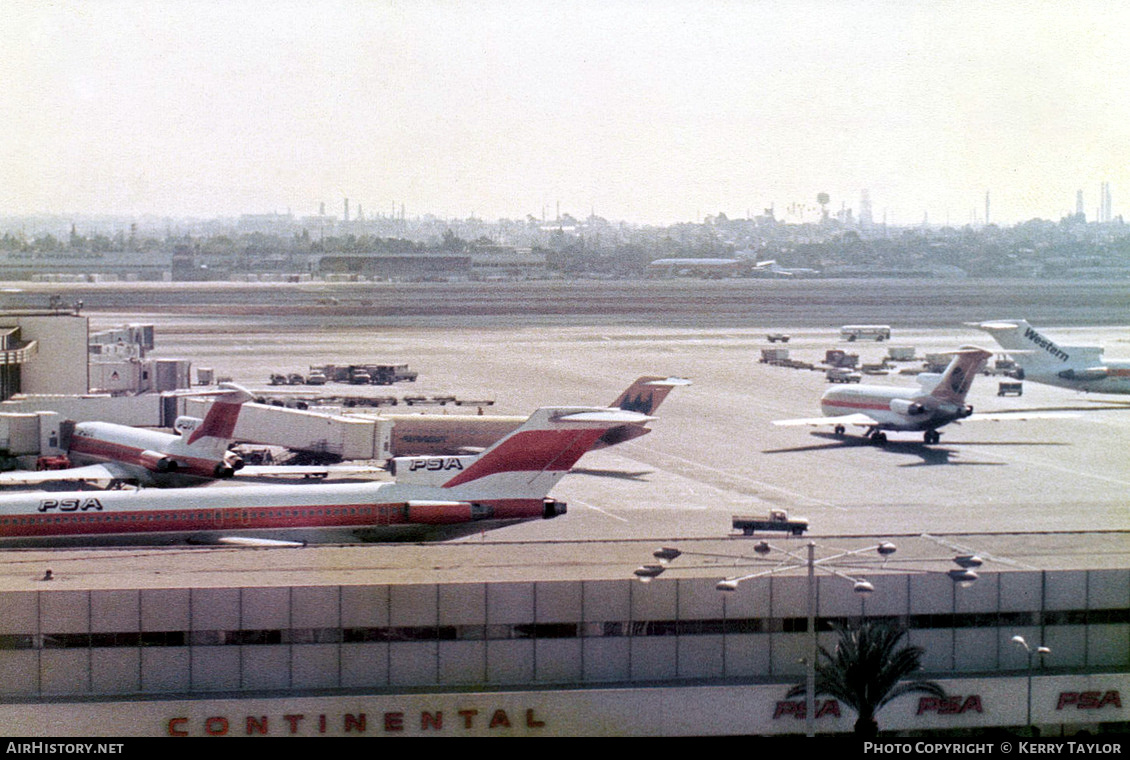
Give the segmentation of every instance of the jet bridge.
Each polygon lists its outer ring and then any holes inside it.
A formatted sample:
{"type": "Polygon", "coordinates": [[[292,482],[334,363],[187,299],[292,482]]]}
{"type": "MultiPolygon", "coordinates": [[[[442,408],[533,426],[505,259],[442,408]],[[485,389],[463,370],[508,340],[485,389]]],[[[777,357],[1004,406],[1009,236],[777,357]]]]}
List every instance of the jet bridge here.
{"type": "MultiPolygon", "coordinates": [[[[384,460],[391,457],[392,421],[369,417],[335,415],[248,402],[243,405],[234,431],[235,441],[280,446],[295,451],[305,451],[333,455],[345,460],[384,460]]],[[[198,417],[204,417],[209,402],[191,397],[183,397],[183,413],[198,417]]]]}
{"type": "MultiPolygon", "coordinates": [[[[144,394],[136,396],[113,396],[106,394],[89,394],[82,396],[24,396],[0,403],[0,456],[4,455],[4,441],[9,441],[10,456],[60,453],[61,420],[77,422],[98,421],[149,428],[172,428],[177,417],[183,415],[204,418],[210,401],[173,394],[144,394]]],[[[347,460],[383,460],[391,457],[392,422],[382,418],[325,414],[248,402],[241,409],[234,433],[235,441],[280,446],[292,450],[328,454],[347,460]]]]}

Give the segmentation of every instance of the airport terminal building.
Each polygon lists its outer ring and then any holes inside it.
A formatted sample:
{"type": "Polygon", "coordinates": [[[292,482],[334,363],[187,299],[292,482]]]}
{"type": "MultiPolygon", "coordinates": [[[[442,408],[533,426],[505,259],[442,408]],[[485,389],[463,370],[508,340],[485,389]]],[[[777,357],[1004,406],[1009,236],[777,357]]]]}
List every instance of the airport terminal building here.
{"type": "MultiPolygon", "coordinates": [[[[1126,534],[1114,533],[896,538],[898,559],[867,560],[874,537],[814,537],[816,562],[811,581],[802,555],[809,538],[772,539],[769,557],[754,551],[760,537],[688,541],[662,575],[642,584],[632,571],[653,562],[651,543],[636,541],[513,543],[483,540],[432,545],[309,547],[297,549],[130,549],[7,553],[0,568],[0,720],[12,736],[284,736],[407,735],[635,736],[804,734],[807,724],[805,699],[786,696],[804,677],[809,650],[807,593],[816,592],[816,627],[822,646],[834,645],[833,624],[880,618],[908,628],[908,643],[924,648],[923,674],[945,687],[947,698],[905,695],[878,714],[884,731],[958,734],[1038,725],[1044,736],[1125,731],[1130,724],[1130,572],[1126,534]],[[956,542],[983,558],[976,581],[962,586],[949,573],[956,542]],[[727,593],[716,589],[721,578],[755,574],[727,593]],[[861,597],[848,579],[865,577],[875,591],[861,597]]],[[[817,733],[851,732],[856,715],[838,700],[818,696],[811,725],[817,733]]]]}

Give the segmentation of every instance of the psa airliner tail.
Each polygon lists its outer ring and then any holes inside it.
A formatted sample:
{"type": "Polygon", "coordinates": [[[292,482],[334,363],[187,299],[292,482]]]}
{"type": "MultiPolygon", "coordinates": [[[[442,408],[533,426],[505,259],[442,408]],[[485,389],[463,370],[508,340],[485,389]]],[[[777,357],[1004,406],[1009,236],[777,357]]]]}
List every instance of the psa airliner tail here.
{"type": "Polygon", "coordinates": [[[380,540],[448,538],[497,528],[522,521],[555,517],[566,513],[566,505],[547,497],[554,486],[602,434],[615,425],[644,423],[647,416],[615,408],[540,408],[521,426],[479,456],[404,457],[392,461],[396,481],[278,486],[219,486],[201,489],[145,489],[130,491],[13,494],[0,496],[0,545],[33,546],[132,544],[214,543],[265,546],[323,541],[347,542],[380,540]]]}
{"type": "MultiPolygon", "coordinates": [[[[394,414],[383,416],[393,423],[390,446],[393,456],[436,455],[455,455],[480,452],[520,426],[525,421],[524,417],[500,415],[394,414]]],[[[674,387],[691,385],[689,380],[673,377],[643,376],[638,378],[611,403],[610,408],[652,415],[674,387]]],[[[628,422],[610,427],[591,447],[596,449],[614,445],[640,437],[652,431],[644,422],[628,422]]]]}
{"type": "MultiPolygon", "coordinates": [[[[650,415],[658,408],[673,388],[690,384],[689,380],[674,377],[642,376],[636,380],[612,403],[611,407],[650,415]]],[[[594,444],[593,449],[615,445],[650,433],[651,429],[641,424],[626,424],[610,429],[594,444]]]]}
{"type": "Polygon", "coordinates": [[[991,355],[989,351],[975,347],[964,347],[954,353],[954,357],[941,375],[919,375],[919,387],[870,386],[838,387],[825,391],[820,406],[825,417],[774,421],[778,425],[832,426],[837,436],[845,433],[847,424],[867,427],[865,437],[879,445],[886,441],[885,431],[922,431],[925,444],[937,444],[941,438],[938,428],[957,421],[1013,420],[1052,416],[1038,413],[973,414],[973,407],[966,404],[966,397],[974,378],[991,355]]]}
{"type": "Polygon", "coordinates": [[[1088,392],[1130,394],[1130,361],[1104,361],[1102,347],[1080,347],[1060,345],[1041,334],[1024,320],[995,320],[974,325],[990,334],[1022,369],[1021,378],[1040,383],[1088,392]]]}

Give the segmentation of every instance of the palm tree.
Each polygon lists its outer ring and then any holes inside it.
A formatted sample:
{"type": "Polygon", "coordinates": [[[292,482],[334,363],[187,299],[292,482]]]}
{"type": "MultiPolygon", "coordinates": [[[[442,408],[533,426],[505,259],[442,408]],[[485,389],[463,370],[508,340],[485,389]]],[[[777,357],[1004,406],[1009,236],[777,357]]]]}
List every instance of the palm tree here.
{"type": "MultiPolygon", "coordinates": [[[[878,732],[876,713],[890,701],[908,693],[924,693],[940,697],[946,696],[944,690],[935,682],[910,676],[919,669],[924,649],[914,646],[898,647],[907,630],[884,622],[866,621],[855,627],[834,625],[839,637],[833,654],[820,646],[816,667],[815,692],[836,698],[856,711],[858,717],[854,729],[856,735],[864,738],[875,737],[878,732]]],[[[806,685],[802,683],[793,687],[787,695],[791,698],[806,693],[806,685]]]]}

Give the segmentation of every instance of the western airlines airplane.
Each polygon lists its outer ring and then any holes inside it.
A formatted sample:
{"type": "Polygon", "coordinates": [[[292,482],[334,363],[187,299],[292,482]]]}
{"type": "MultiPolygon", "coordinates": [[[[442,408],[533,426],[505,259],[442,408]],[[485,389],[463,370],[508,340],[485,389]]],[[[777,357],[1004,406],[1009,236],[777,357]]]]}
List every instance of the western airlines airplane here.
{"type": "Polygon", "coordinates": [[[885,431],[922,431],[925,444],[936,444],[940,439],[938,428],[959,420],[979,421],[1026,419],[1066,415],[1009,413],[975,415],[965,399],[974,377],[992,354],[988,351],[974,347],[964,347],[959,350],[941,375],[924,373],[918,376],[919,387],[865,386],[836,387],[825,392],[821,400],[821,406],[824,417],[775,421],[777,425],[833,426],[836,435],[843,435],[848,424],[867,427],[866,438],[878,445],[886,442],[885,431]]]}
{"type": "MultiPolygon", "coordinates": [[[[457,455],[481,451],[516,429],[525,421],[524,417],[493,415],[481,415],[394,414],[380,416],[393,422],[390,447],[392,456],[440,455],[457,455]]],[[[610,407],[652,415],[673,388],[691,384],[687,379],[644,376],[637,379],[612,403],[610,407]]],[[[593,448],[602,448],[637,438],[652,431],[642,423],[627,423],[612,427],[594,443],[593,448]]]]}
{"type": "Polygon", "coordinates": [[[1088,392],[1130,394],[1130,361],[1102,361],[1102,347],[1081,347],[1061,346],[1039,333],[1024,320],[996,320],[973,325],[990,334],[1013,359],[1022,370],[1021,379],[1088,392]]]}
{"type": "Polygon", "coordinates": [[[566,513],[566,504],[547,498],[551,489],[601,436],[616,425],[645,423],[648,418],[638,413],[599,407],[540,408],[521,426],[479,456],[394,458],[395,482],[262,486],[221,486],[199,489],[144,489],[129,491],[0,494],[0,546],[63,546],[67,545],[209,543],[262,546],[295,545],[316,540],[346,542],[403,538],[448,538],[534,519],[552,518],[566,513]]]}

